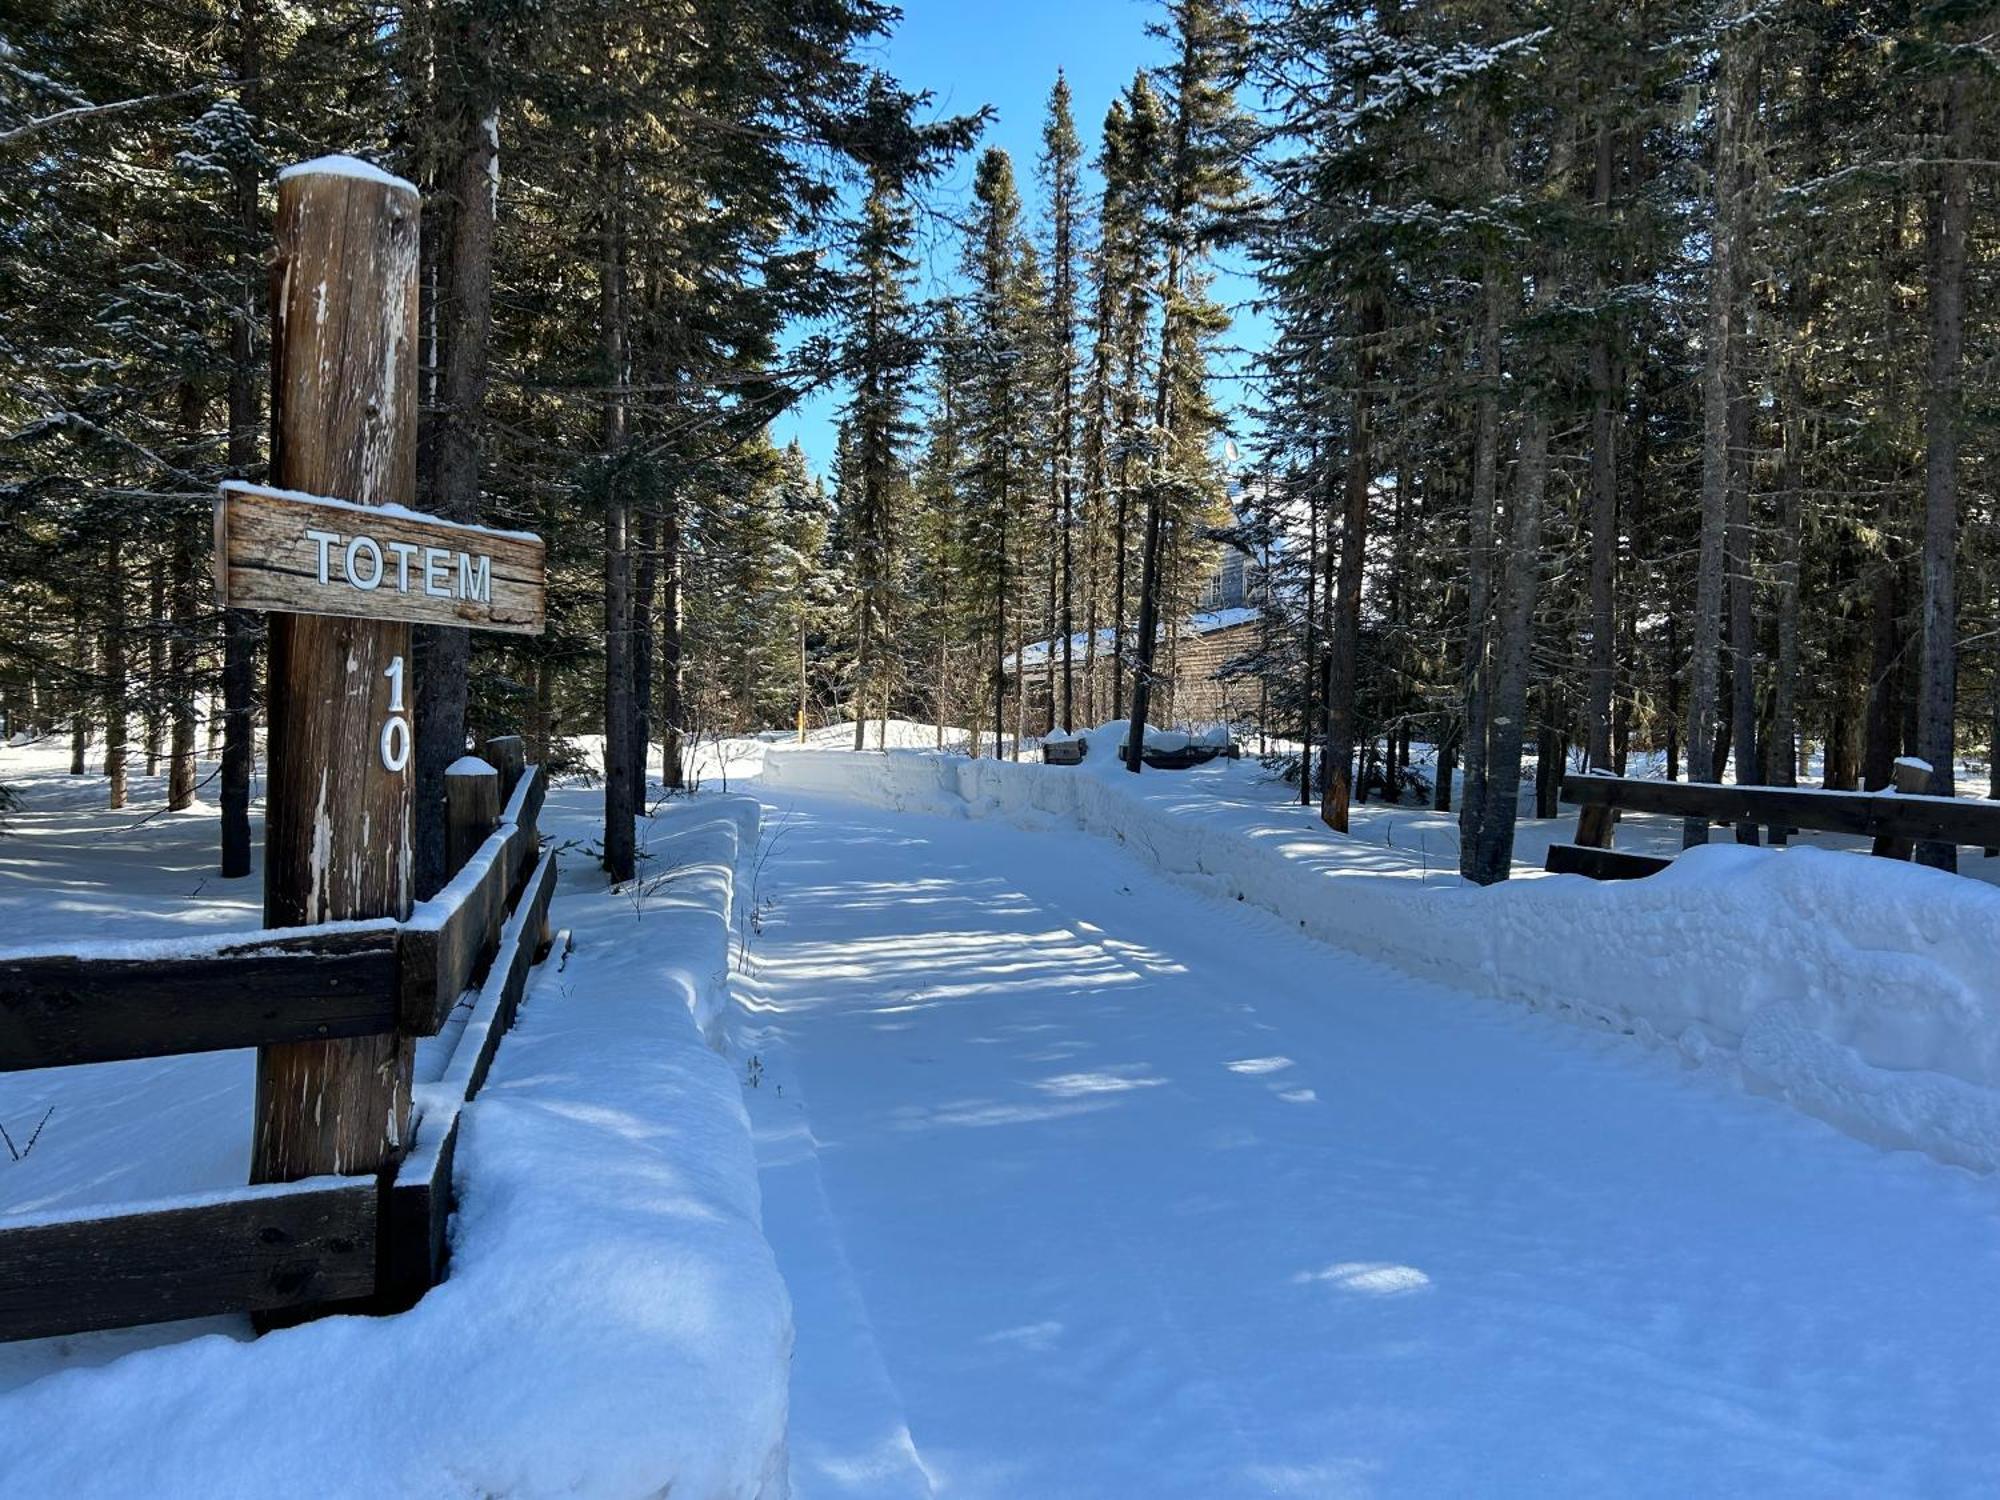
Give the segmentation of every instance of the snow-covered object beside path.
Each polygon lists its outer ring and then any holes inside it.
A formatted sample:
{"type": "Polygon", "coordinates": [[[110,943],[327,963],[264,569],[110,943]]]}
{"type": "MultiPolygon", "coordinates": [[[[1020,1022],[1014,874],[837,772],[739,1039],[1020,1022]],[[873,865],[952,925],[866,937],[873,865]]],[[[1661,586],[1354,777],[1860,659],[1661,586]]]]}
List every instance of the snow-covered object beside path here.
{"type": "Polygon", "coordinates": [[[775,1500],[786,1492],[784,1438],[792,1329],[789,1303],[761,1228],[756,1169],[735,1068],[704,1041],[697,1022],[724,1001],[736,866],[756,845],[757,805],[745,798],[706,798],[676,807],[652,828],[650,850],[674,875],[636,907],[572,865],[577,891],[558,894],[553,920],[575,932],[576,953],[541,968],[484,1089],[465,1114],[456,1163],[460,1195],[450,1278],[409,1311],[391,1318],[333,1317],[251,1341],[214,1334],[133,1352],[99,1367],[70,1367],[0,1396],[0,1495],[223,1497],[299,1494],[397,1497],[674,1496],[676,1500],[775,1500]]]}
{"type": "Polygon", "coordinates": [[[1515,881],[1486,890],[1440,888],[1370,869],[1372,849],[1302,822],[1291,807],[1208,806],[1198,772],[1129,775],[1114,752],[1127,727],[1116,722],[1089,733],[1091,752],[1077,769],[916,754],[863,757],[768,747],[766,786],[833,793],[904,810],[1002,818],[1031,827],[1054,820],[1121,841],[1167,873],[1217,895],[1257,903],[1310,935],[1458,988],[1505,996],[1677,1048],[1691,1063],[1739,1069],[1745,1087],[1776,1095],[1860,1138],[1985,1171],[2000,1166],[2000,890],[1912,864],[1802,848],[1781,852],[1716,844],[1688,852],[1666,872],[1641,881],[1595,883],[1576,876],[1515,881]]]}

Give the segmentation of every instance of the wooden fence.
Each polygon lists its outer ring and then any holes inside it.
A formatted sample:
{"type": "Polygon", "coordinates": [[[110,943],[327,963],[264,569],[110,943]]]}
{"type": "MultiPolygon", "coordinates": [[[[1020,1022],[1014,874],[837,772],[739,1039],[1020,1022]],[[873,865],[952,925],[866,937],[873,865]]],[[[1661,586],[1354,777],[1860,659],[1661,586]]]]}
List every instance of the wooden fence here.
{"type": "Polygon", "coordinates": [[[1617,812],[1651,813],[1734,826],[1739,842],[1757,843],[1766,829],[1774,843],[1783,843],[1792,830],[1810,830],[1868,837],[1874,855],[1908,860],[1918,843],[1930,842],[1993,849],[2000,846],[2000,802],[1913,794],[1914,776],[1902,788],[1879,792],[1843,792],[1806,788],[1709,784],[1624,778],[1593,773],[1563,777],[1562,799],[1580,808],[1575,843],[1551,845],[1546,860],[1547,870],[1610,879],[1642,877],[1665,867],[1671,860],[1611,848],[1617,812]]]}
{"type": "Polygon", "coordinates": [[[557,871],[554,851],[541,851],[537,823],[546,788],[542,767],[525,765],[519,738],[490,740],[487,767],[462,763],[446,781],[456,875],[405,922],[375,921],[224,936],[203,942],[108,947],[101,952],[0,959],[0,1070],[20,1070],[375,1034],[436,1035],[462,1005],[468,1013],[440,1082],[420,1087],[413,1148],[385,1173],[250,1186],[181,1199],[0,1219],[0,1341],[234,1312],[282,1314],[333,1301],[386,1312],[410,1305],[442,1277],[459,1111],[483,1083],[500,1038],[511,1024],[531,971],[553,944],[546,920],[557,871]]]}

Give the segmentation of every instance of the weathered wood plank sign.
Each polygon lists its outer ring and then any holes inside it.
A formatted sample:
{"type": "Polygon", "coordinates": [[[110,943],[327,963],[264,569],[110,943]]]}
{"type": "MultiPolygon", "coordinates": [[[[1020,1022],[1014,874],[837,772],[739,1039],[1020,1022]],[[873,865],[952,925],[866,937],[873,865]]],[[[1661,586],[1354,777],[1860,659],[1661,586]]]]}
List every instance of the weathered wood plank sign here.
{"type": "Polygon", "coordinates": [[[215,573],[221,603],[226,607],[454,626],[540,635],[545,621],[545,547],[539,537],[457,523],[388,506],[367,506],[232,480],[222,486],[215,508],[215,573]]]}

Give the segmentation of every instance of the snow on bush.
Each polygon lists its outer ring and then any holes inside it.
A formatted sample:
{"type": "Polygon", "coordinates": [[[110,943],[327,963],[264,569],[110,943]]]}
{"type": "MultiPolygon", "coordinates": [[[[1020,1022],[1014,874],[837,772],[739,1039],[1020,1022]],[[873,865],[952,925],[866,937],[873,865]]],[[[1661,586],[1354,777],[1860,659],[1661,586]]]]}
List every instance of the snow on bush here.
{"type": "Polygon", "coordinates": [[[672,874],[636,908],[587,875],[578,893],[558,895],[552,919],[575,932],[575,953],[544,965],[460,1133],[451,1276],[410,1311],[390,1318],[335,1316],[253,1340],[216,1333],[131,1352],[99,1367],[68,1367],[0,1397],[0,1493],[9,1496],[253,1495],[686,1497],[691,1500],[774,1500],[783,1494],[791,1309],[763,1231],[752,1145],[735,1068],[705,1042],[696,1021],[719,1006],[729,969],[734,871],[756,842],[757,805],[731,797],[688,803],[655,824],[650,851],[672,874]]]}
{"type": "Polygon", "coordinates": [[[1648,880],[1596,883],[1577,876],[1519,880],[1488,889],[1442,888],[1370,869],[1372,849],[1301,822],[1293,808],[1209,805],[1194,774],[1126,772],[1114,753],[1128,726],[1115,722],[1088,733],[1092,751],[1077,769],[917,754],[861,758],[772,747],[765,760],[768,785],[840,794],[911,811],[1004,818],[1028,827],[1053,821],[1116,839],[1164,872],[1225,897],[1255,902],[1311,935],[1437,981],[1522,1001],[1677,1048],[1690,1063],[1737,1070],[1746,1088],[1778,1096],[1860,1138],[1986,1171],[2000,1166],[2000,889],[1912,864],[1804,848],[1782,852],[1723,844],[1694,849],[1648,880]]]}

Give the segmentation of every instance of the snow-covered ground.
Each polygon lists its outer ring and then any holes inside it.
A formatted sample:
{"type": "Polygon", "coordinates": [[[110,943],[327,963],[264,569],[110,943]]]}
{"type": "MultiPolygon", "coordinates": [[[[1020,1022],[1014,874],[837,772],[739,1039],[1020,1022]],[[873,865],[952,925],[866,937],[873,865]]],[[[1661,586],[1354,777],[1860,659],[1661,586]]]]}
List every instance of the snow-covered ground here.
{"type": "MultiPolygon", "coordinates": [[[[2000,1167],[2000,895],[1982,882],[1839,853],[1709,847],[1650,880],[1611,885],[1538,875],[1486,892],[1460,886],[1451,816],[1369,804],[1338,839],[1253,760],[1130,777],[1101,742],[1079,769],[966,759],[962,735],[895,721],[853,755],[851,726],[701,746],[698,797],[657,804],[636,888],[608,894],[590,859],[602,803],[587,785],[556,789],[542,824],[568,851],[553,918],[579,935],[566,967],[542,974],[467,1125],[453,1279],[399,1319],[332,1319],[252,1342],[237,1319],[0,1348],[0,1493],[487,1495],[780,1495],[791,1340],[790,1482],[798,1496],[1977,1494],[2000,1490],[1997,1179],[1938,1163],[2000,1167]]],[[[0,750],[0,779],[28,795],[0,849],[0,944],[35,947],[256,926],[255,884],[213,878],[213,809],[159,816],[157,784],[111,815],[98,778],[63,775],[64,747],[0,750]]],[[[0,1076],[0,1119],[17,1141],[54,1105],[34,1151],[0,1166],[0,1216],[235,1184],[247,1169],[249,1057],[229,1055],[0,1076]]],[[[1524,823],[1521,874],[1573,826],[1524,823]]],[[[1644,847],[1646,819],[1625,821],[1620,846],[1644,847]]]]}
{"type": "Polygon", "coordinates": [[[1999,1222],[1993,1181],[1869,1147],[1664,1054],[1503,1003],[1452,993],[1310,940],[1268,909],[1162,878],[1153,851],[1046,820],[926,816],[802,789],[802,758],[762,784],[774,844],[757,882],[763,917],[746,996],[762,1023],[753,1101],[769,1231],[797,1308],[791,1451],[799,1498],[1456,1495],[1972,1495],[2000,1486],[1999,1222]]]}
{"type": "MultiPolygon", "coordinates": [[[[757,804],[721,795],[668,806],[640,829],[648,858],[638,887],[611,895],[581,847],[597,839],[598,794],[557,788],[543,815],[544,832],[579,847],[566,857],[551,920],[574,933],[574,951],[543,966],[460,1134],[451,1277],[410,1312],[388,1319],[336,1317],[254,1339],[240,1317],[0,1346],[0,1496],[224,1497],[281,1494],[384,1497],[677,1496],[782,1496],[790,1307],[759,1225],[758,1183],[736,1066],[717,1046],[728,1023],[726,979],[743,937],[734,925],[737,872],[755,865],[757,804]]],[[[138,785],[131,812],[105,813],[101,779],[68,779],[49,750],[0,750],[0,780],[24,788],[28,804],[0,845],[0,915],[8,945],[46,949],[74,941],[257,926],[257,883],[215,880],[213,808],[158,816],[158,787],[138,785]]],[[[254,1058],[241,1052],[0,1075],[0,1121],[19,1144],[51,1108],[36,1145],[20,1161],[0,1158],[0,1225],[10,1215],[237,1186],[247,1178],[254,1058]]],[[[441,1046],[420,1049],[420,1079],[444,1066],[441,1046]]]]}

